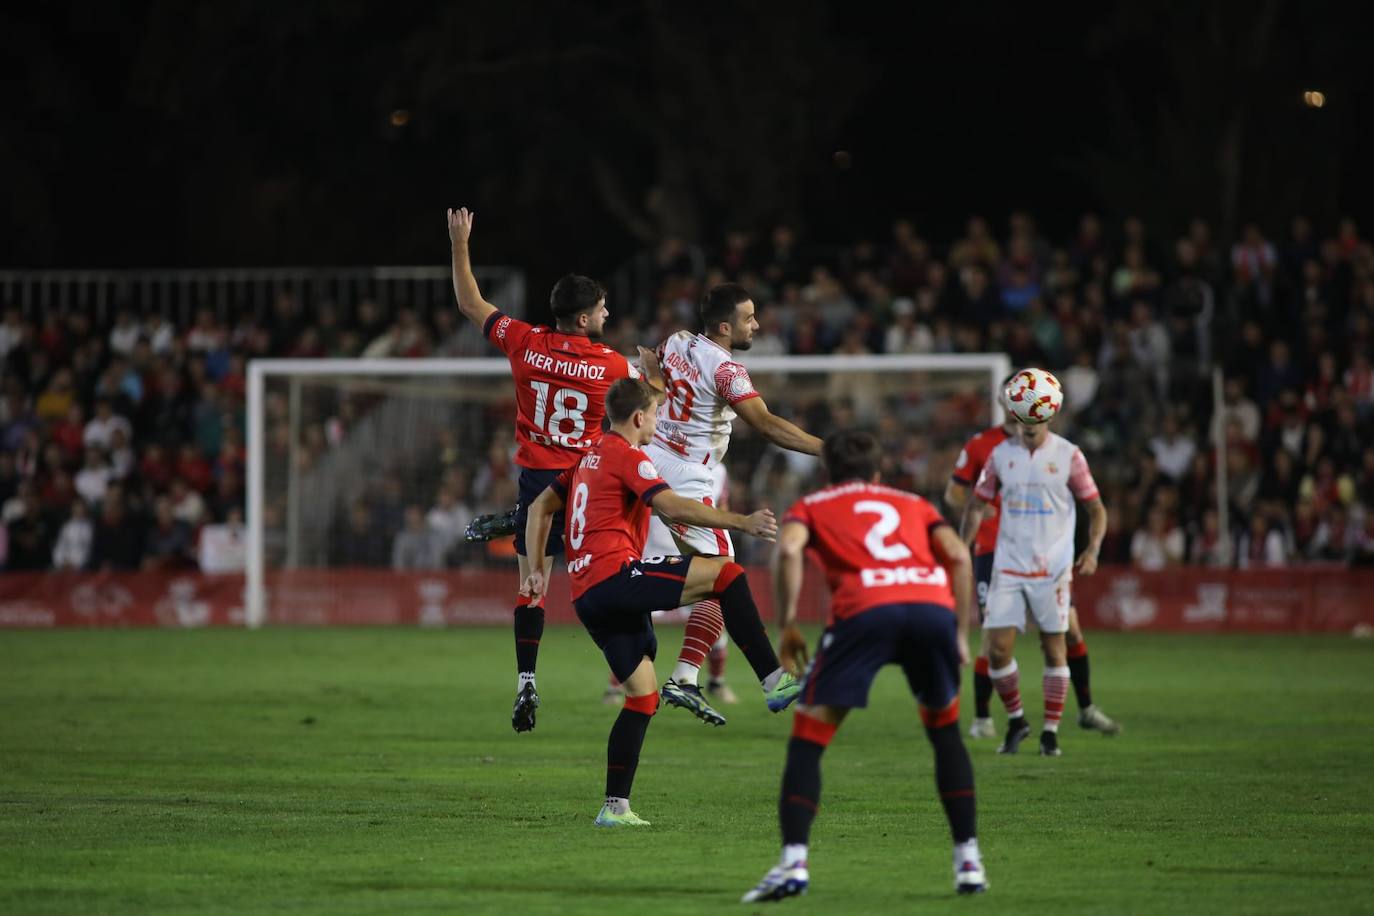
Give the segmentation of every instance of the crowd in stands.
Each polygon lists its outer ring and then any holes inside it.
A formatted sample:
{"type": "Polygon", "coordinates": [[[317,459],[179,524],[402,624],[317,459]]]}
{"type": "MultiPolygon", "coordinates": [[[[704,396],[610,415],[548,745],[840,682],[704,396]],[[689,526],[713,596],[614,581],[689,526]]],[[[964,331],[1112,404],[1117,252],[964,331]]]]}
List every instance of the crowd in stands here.
{"type": "MultiPolygon", "coordinates": [[[[1084,446],[1112,517],[1103,560],[1155,569],[1182,563],[1250,568],[1310,563],[1374,564],[1374,248],[1349,218],[1325,231],[1298,217],[1275,239],[1251,224],[1227,245],[1200,219],[1171,234],[1130,217],[1115,226],[1086,215],[1070,238],[1047,240],[1027,213],[1013,213],[1003,231],[974,216],[959,239],[928,240],[910,220],[896,221],[888,237],[837,249],[809,247],[787,225],[758,236],[735,230],[712,248],[670,240],[645,256],[652,265],[652,295],[637,305],[613,303],[609,342],[628,354],[695,322],[695,303],[710,284],[735,279],[754,292],[760,324],[752,355],[1006,352],[1015,366],[1038,365],[1058,373],[1067,394],[1057,430],[1084,446]],[[1222,371],[1221,413],[1214,418],[1213,367],[1222,371]]],[[[281,294],[268,314],[201,309],[186,327],[128,305],[103,327],[88,310],[33,316],[8,307],[0,327],[0,559],[5,570],[235,569],[243,557],[245,372],[252,357],[494,355],[451,307],[425,311],[368,300],[351,310],[281,294]]],[[[473,515],[514,504],[510,401],[469,416],[462,438],[441,430],[435,445],[360,486],[335,513],[326,561],[332,564],[420,569],[509,559],[509,548],[466,545],[460,535],[473,515]]],[[[820,433],[857,421],[875,427],[885,441],[890,481],[936,497],[976,417],[933,433],[881,402],[873,412],[838,388],[822,401],[774,404],[820,433]]],[[[730,455],[731,498],[741,510],[766,502],[777,511],[816,476],[815,461],[777,453],[742,428],[730,455]]],[[[295,443],[280,400],[268,406],[268,459],[295,453],[303,468],[340,444],[371,403],[365,396],[342,396],[306,417],[295,443]]],[[[282,563],[285,504],[273,499],[265,508],[271,561],[282,563]]]]}

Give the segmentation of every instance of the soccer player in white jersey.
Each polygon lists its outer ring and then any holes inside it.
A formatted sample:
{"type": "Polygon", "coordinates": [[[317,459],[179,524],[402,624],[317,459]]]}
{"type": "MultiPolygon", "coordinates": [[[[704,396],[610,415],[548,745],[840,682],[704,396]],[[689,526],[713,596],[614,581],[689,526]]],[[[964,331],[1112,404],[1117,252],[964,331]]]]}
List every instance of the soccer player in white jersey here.
{"type": "MultiPolygon", "coordinates": [[[[819,456],[822,440],[770,412],[743,365],[734,359],[734,352],[749,350],[756,329],[755,306],[746,288],[728,282],[709,289],[700,304],[701,333],[680,331],[662,342],[656,351],[666,386],[666,399],[659,409],[656,434],[646,451],[674,492],[713,506],[718,502],[724,477],[718,470],[729,446],[732,420],[738,415],[769,441],[783,448],[819,456]]],[[[722,725],[725,718],[710,706],[697,683],[700,667],[725,626],[718,602],[702,601],[691,609],[678,662],[661,695],[667,703],[687,709],[709,724],[722,725]]],[[[655,515],[651,520],[645,555],[734,556],[733,544],[726,530],[686,525],[668,525],[655,515]]],[[[755,671],[771,707],[784,699],[778,692],[795,691],[798,684],[780,668],[776,671],[755,671]]]]}
{"type": "Polygon", "coordinates": [[[1098,554],[1107,526],[1107,513],[1081,449],[1048,429],[1047,423],[1021,424],[1017,435],[998,444],[989,454],[974,490],[976,499],[965,519],[965,532],[975,530],[992,500],[1001,494],[1001,513],[985,615],[991,681],[1009,715],[1007,733],[998,753],[1014,753],[1031,731],[1021,704],[1018,667],[1013,652],[1016,633],[1024,629],[1027,610],[1036,621],[1044,657],[1044,728],[1039,739],[1041,755],[1060,756],[1057,734],[1069,685],[1065,633],[1069,629],[1072,574],[1090,575],[1096,570],[1098,554]],[[1088,545],[1076,561],[1073,556],[1077,501],[1084,504],[1090,519],[1088,545]]]}

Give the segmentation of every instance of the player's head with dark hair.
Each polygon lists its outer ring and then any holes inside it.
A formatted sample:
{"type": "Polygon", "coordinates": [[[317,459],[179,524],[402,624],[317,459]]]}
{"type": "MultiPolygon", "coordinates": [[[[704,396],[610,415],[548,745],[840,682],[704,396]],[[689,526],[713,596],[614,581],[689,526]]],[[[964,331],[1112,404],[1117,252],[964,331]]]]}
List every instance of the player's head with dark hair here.
{"type": "Polygon", "coordinates": [[[612,427],[621,427],[620,431],[634,445],[645,445],[652,439],[656,426],[656,415],[660,392],[643,379],[622,378],[611,385],[605,397],[606,416],[612,427]],[[633,428],[627,430],[627,425],[633,428]]]}
{"type": "Polygon", "coordinates": [[[872,433],[861,430],[846,430],[832,434],[823,441],[822,458],[832,482],[837,483],[856,479],[866,481],[874,480],[881,468],[882,452],[878,438],[872,433]]]}
{"type": "Polygon", "coordinates": [[[550,305],[558,330],[568,333],[581,334],[593,339],[599,339],[603,336],[605,322],[609,312],[605,309],[606,289],[597,281],[581,275],[570,274],[564,276],[555,283],[550,295],[550,305]]]}
{"type": "Polygon", "coordinates": [[[751,347],[753,335],[759,326],[755,318],[755,308],[749,292],[741,285],[734,283],[724,283],[712,287],[704,295],[699,308],[703,334],[733,350],[747,350],[751,347]]]}

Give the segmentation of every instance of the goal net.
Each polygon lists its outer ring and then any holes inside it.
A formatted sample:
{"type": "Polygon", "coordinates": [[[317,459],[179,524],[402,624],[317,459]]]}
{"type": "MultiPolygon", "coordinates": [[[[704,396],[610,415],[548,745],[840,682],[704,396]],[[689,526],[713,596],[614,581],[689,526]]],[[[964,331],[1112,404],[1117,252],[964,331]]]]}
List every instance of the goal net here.
{"type": "MultiPolygon", "coordinates": [[[[249,624],[398,623],[436,625],[509,621],[517,579],[512,538],[470,545],[462,535],[473,516],[509,510],[515,503],[518,470],[514,465],[514,393],[505,359],[438,360],[256,360],[249,366],[249,484],[246,618],[249,624]]],[[[884,480],[938,501],[962,443],[976,431],[1002,419],[996,391],[1011,367],[1005,354],[836,357],[742,357],[771,410],[819,435],[856,425],[872,429],[884,444],[884,480]]],[[[766,505],[781,515],[799,495],[823,481],[818,459],[779,449],[737,420],[727,460],[729,506],[744,513],[766,505]]],[[[575,620],[566,600],[566,577],[556,570],[547,605],[550,622],[575,620]]],[[[735,540],[741,563],[766,564],[769,545],[742,536],[735,540]]]]}

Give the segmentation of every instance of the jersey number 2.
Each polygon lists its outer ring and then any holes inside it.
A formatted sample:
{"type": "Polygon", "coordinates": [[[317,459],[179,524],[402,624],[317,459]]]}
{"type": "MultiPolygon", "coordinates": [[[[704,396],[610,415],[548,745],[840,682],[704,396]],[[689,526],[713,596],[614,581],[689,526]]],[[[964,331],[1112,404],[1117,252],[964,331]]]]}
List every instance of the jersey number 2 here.
{"type": "Polygon", "coordinates": [[[577,446],[585,430],[584,412],[589,404],[585,393],[571,388],[559,388],[553,395],[553,413],[546,418],[550,388],[549,383],[531,380],[530,384],[536,393],[534,424],[541,431],[546,429],[553,443],[573,447],[577,446]],[[565,421],[570,421],[573,427],[565,432],[563,428],[565,421]]]}
{"type": "Polygon", "coordinates": [[[905,544],[899,543],[889,544],[885,541],[896,531],[900,524],[899,512],[889,503],[873,500],[865,500],[854,503],[853,509],[856,514],[878,514],[878,520],[868,531],[864,540],[865,546],[874,558],[881,561],[892,562],[908,559],[912,556],[912,552],[905,544]]]}

